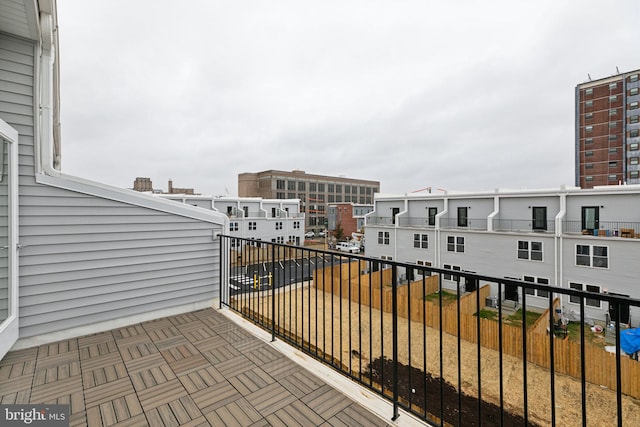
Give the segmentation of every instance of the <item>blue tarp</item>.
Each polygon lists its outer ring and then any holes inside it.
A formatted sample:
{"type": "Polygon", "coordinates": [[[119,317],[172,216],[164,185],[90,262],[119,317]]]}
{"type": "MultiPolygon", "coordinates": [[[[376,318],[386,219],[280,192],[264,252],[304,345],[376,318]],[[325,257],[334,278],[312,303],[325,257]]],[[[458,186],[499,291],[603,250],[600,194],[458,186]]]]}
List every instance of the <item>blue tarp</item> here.
{"type": "Polygon", "coordinates": [[[620,345],[622,350],[626,353],[630,355],[636,352],[640,351],[640,328],[633,329],[628,329],[620,331],[620,345]]]}

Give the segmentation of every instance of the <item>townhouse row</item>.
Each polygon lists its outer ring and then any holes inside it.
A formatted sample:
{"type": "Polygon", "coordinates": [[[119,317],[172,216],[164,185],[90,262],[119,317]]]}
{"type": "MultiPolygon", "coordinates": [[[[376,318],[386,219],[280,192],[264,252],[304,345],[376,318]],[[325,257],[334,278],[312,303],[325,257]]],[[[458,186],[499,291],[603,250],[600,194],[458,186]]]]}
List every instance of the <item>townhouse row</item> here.
{"type": "MultiPolygon", "coordinates": [[[[392,260],[452,270],[452,275],[443,275],[443,287],[455,290],[457,281],[456,270],[598,293],[616,294],[640,298],[639,274],[640,246],[640,186],[607,186],[590,189],[562,188],[557,190],[511,191],[444,194],[375,195],[374,211],[366,216],[365,234],[367,255],[385,260],[392,260]]],[[[586,317],[606,321],[617,318],[616,308],[594,298],[586,300],[586,317]]],[[[502,300],[522,302],[521,287],[506,287],[499,296],[497,284],[492,284],[492,294],[502,300]]],[[[548,292],[527,290],[527,304],[543,308],[548,307],[548,292]]],[[[639,311],[625,306],[620,308],[621,322],[637,325],[640,320],[639,311]]],[[[563,310],[578,313],[580,308],[578,298],[563,296],[561,302],[563,310]]],[[[462,291],[471,291],[481,284],[461,281],[462,291]]]]}

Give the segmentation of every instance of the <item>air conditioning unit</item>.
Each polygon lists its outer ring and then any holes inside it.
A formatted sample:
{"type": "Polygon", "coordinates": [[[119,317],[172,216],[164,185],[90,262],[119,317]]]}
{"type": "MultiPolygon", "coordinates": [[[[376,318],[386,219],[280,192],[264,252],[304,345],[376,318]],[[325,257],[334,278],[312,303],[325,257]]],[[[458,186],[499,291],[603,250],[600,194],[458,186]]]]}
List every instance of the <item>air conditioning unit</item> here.
{"type": "Polygon", "coordinates": [[[496,296],[490,296],[486,297],[485,305],[488,307],[494,308],[498,308],[498,297],[496,296]]]}

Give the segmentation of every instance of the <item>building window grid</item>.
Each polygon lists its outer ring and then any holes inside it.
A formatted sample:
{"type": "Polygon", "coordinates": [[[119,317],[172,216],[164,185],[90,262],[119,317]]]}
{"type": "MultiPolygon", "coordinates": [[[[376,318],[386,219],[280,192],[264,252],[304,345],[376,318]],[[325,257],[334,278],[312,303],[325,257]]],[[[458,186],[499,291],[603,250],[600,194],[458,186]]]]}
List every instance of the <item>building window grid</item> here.
{"type": "Polygon", "coordinates": [[[390,243],[390,234],[388,231],[382,232],[384,231],[380,231],[379,233],[378,231],[378,244],[389,245],[390,243]]]}
{"type": "Polygon", "coordinates": [[[608,268],[608,246],[588,245],[582,245],[578,244],[576,247],[576,265],[597,268],[608,268]]]}
{"type": "Polygon", "coordinates": [[[250,231],[254,231],[257,230],[257,222],[253,221],[250,221],[248,224],[248,228],[250,231]]]}
{"type": "Polygon", "coordinates": [[[276,230],[280,230],[283,229],[283,222],[279,221],[278,220],[275,224],[275,228],[276,230]]]}
{"type": "Polygon", "coordinates": [[[428,249],[428,235],[426,234],[422,234],[416,233],[412,236],[414,236],[414,248],[428,249]]]}
{"type": "Polygon", "coordinates": [[[239,226],[238,222],[230,222],[230,231],[238,231],[239,227],[239,226]]]}
{"type": "MultiPolygon", "coordinates": [[[[579,290],[585,290],[592,293],[600,294],[601,290],[600,286],[595,285],[591,285],[573,282],[569,282],[569,288],[579,290]]],[[[597,308],[601,308],[601,300],[596,298],[585,298],[585,305],[597,308]]],[[[575,304],[580,304],[580,297],[576,296],[569,296],[569,302],[575,304]]]]}
{"type": "Polygon", "coordinates": [[[447,252],[465,253],[465,237],[459,236],[447,236],[447,252]]]}
{"type": "MultiPolygon", "coordinates": [[[[539,284],[548,285],[549,283],[549,279],[525,275],[523,277],[523,281],[531,283],[535,283],[539,284]]],[[[548,298],[549,292],[544,290],[540,290],[525,288],[525,294],[544,298],[548,298]]]]}
{"type": "Polygon", "coordinates": [[[518,259],[534,261],[543,261],[543,246],[542,242],[534,241],[518,241],[518,245],[517,256],[518,259]]]}

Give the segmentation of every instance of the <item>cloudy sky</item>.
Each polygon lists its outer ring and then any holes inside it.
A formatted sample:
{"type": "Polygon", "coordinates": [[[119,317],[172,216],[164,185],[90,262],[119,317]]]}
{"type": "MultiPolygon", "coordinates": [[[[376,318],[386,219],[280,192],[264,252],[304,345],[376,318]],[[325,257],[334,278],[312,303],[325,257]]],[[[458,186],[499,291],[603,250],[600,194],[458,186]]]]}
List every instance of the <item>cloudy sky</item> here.
{"type": "Polygon", "coordinates": [[[384,193],[406,193],[430,186],[452,190],[488,190],[496,188],[550,188],[574,184],[574,87],[590,77],[595,79],[640,68],[640,6],[637,1],[471,1],[439,2],[422,0],[366,1],[108,0],[58,0],[61,80],[63,172],[130,189],[136,176],[152,178],[155,188],[166,188],[169,177],[177,187],[193,187],[198,193],[237,195],[237,174],[274,169],[379,180],[384,193]]]}

